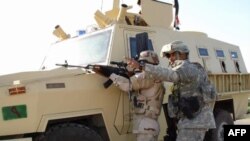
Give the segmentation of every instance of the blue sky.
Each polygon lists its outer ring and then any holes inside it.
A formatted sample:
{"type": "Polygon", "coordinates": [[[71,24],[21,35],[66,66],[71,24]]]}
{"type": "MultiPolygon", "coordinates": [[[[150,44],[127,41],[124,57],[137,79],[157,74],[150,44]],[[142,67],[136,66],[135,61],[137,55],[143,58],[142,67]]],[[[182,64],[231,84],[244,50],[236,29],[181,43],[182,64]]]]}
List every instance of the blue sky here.
{"type": "MultiPolygon", "coordinates": [[[[23,71],[38,70],[47,51],[50,45],[58,39],[52,34],[55,26],[59,24],[66,32],[74,36],[77,30],[86,28],[87,26],[95,23],[93,19],[95,11],[98,9],[104,11],[112,9],[112,0],[52,0],[48,1],[38,0],[0,0],[0,16],[1,20],[0,27],[0,46],[1,50],[0,55],[0,66],[1,64],[0,75],[4,74],[23,71]]],[[[250,71],[250,61],[247,61],[247,57],[250,46],[250,2],[246,0],[179,0],[180,9],[179,13],[180,27],[182,31],[198,31],[207,33],[209,37],[228,42],[240,46],[243,57],[249,73],[250,71]]],[[[129,5],[131,4],[135,4],[137,0],[123,0],[123,2],[127,1],[129,5]]],[[[173,0],[165,0],[171,2],[173,0]]]]}

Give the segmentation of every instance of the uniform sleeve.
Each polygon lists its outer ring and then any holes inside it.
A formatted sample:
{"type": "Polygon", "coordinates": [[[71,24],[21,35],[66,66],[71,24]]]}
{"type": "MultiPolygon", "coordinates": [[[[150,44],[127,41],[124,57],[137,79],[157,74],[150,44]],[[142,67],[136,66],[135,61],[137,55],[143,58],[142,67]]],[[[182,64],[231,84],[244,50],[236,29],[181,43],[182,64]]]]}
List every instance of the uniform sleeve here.
{"type": "Polygon", "coordinates": [[[173,82],[178,82],[180,78],[179,77],[178,73],[175,71],[169,68],[164,68],[159,66],[155,66],[150,64],[145,64],[145,72],[149,75],[146,75],[152,78],[154,78],[158,80],[173,82]]]}
{"type": "Polygon", "coordinates": [[[131,90],[129,79],[126,78],[122,76],[118,75],[114,73],[112,73],[109,78],[113,81],[113,83],[117,86],[122,90],[127,92],[131,90]]]}
{"type": "Polygon", "coordinates": [[[152,87],[152,86],[155,82],[155,79],[149,78],[147,77],[145,72],[140,72],[142,73],[138,73],[134,75],[130,78],[132,86],[133,91],[134,90],[145,89],[152,87]]]}

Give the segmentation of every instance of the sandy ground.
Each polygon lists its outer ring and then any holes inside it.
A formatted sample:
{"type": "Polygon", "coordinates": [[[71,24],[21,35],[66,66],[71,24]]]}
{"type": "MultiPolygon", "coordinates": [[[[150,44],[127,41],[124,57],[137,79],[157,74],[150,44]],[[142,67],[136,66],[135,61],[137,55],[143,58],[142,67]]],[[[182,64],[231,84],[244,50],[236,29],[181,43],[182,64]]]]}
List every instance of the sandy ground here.
{"type": "Polygon", "coordinates": [[[246,125],[250,125],[250,114],[246,115],[246,118],[244,119],[237,120],[233,123],[235,124],[242,125],[242,124],[246,125]]]}
{"type": "Polygon", "coordinates": [[[250,125],[250,118],[246,119],[236,120],[234,123],[234,124],[239,125],[250,125]]]}

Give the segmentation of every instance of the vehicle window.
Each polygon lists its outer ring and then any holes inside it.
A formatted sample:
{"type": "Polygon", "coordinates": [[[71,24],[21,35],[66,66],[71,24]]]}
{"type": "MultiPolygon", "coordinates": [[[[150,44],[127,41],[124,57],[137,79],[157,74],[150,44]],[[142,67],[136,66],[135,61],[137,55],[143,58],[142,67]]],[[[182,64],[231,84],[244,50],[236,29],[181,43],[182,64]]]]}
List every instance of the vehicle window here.
{"type": "Polygon", "coordinates": [[[223,50],[216,50],[216,56],[219,57],[224,58],[225,56],[223,50]]]}
{"type": "Polygon", "coordinates": [[[107,59],[110,41],[111,34],[111,30],[112,29],[85,36],[81,36],[78,38],[67,40],[60,43],[54,44],[56,45],[51,46],[51,49],[46,57],[42,66],[42,69],[52,69],[56,67],[55,63],[56,64],[64,64],[66,60],[68,64],[75,65],[80,65],[85,66],[89,64],[96,64],[105,63],[107,59]]]}
{"type": "Polygon", "coordinates": [[[199,56],[204,57],[208,57],[209,56],[208,51],[206,48],[198,48],[198,50],[199,56]]]}
{"type": "MultiPolygon", "coordinates": [[[[130,45],[130,49],[131,57],[134,58],[138,56],[139,55],[138,52],[137,41],[135,37],[130,37],[129,39],[130,45]]],[[[153,47],[151,39],[148,39],[148,46],[142,50],[154,50],[153,47]]]]}
{"type": "Polygon", "coordinates": [[[237,59],[238,57],[238,56],[237,52],[233,51],[231,51],[231,58],[233,59],[237,59]]]}

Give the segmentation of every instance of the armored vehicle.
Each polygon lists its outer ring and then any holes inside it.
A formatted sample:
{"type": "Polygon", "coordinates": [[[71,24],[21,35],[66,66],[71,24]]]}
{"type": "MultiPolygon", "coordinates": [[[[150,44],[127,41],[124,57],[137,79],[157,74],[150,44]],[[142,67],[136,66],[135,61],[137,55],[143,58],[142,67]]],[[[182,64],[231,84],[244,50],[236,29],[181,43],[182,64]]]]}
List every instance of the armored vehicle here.
{"type": "MultiPolygon", "coordinates": [[[[240,49],[238,46],[208,37],[207,33],[178,31],[174,30],[172,26],[173,18],[173,4],[149,0],[144,0],[141,4],[142,15],[127,12],[128,6],[124,4],[121,6],[116,0],[112,10],[105,13],[97,11],[95,17],[98,24],[97,30],[76,37],[60,36],[63,32],[54,33],[62,40],[52,45],[50,51],[46,56],[42,65],[41,70],[9,74],[0,76],[0,140],[33,141],[55,141],[71,140],[78,141],[82,140],[101,141],[131,141],[135,139],[131,131],[132,121],[130,107],[131,107],[129,95],[112,84],[108,87],[103,85],[109,79],[92,70],[89,66],[96,65],[118,67],[111,62],[120,62],[126,57],[136,57],[140,51],[147,50],[153,50],[159,54],[162,46],[174,40],[181,40],[188,44],[190,51],[190,60],[193,62],[199,62],[208,71],[210,79],[216,87],[218,94],[218,99],[214,106],[214,110],[217,128],[210,132],[215,140],[223,140],[223,124],[232,124],[235,120],[244,118],[247,112],[248,102],[248,97],[250,93],[250,75],[247,71],[240,49]],[[153,16],[157,13],[159,15],[164,14],[165,19],[160,16],[153,16]],[[156,9],[153,14],[150,9],[156,9]]],[[[163,140],[167,126],[163,110],[159,118],[161,129],[159,140],[163,140]]],[[[166,90],[163,109],[165,108],[170,93],[169,88],[172,83],[165,83],[166,90]]],[[[160,65],[168,67],[167,59],[160,59],[160,65]]]]}

